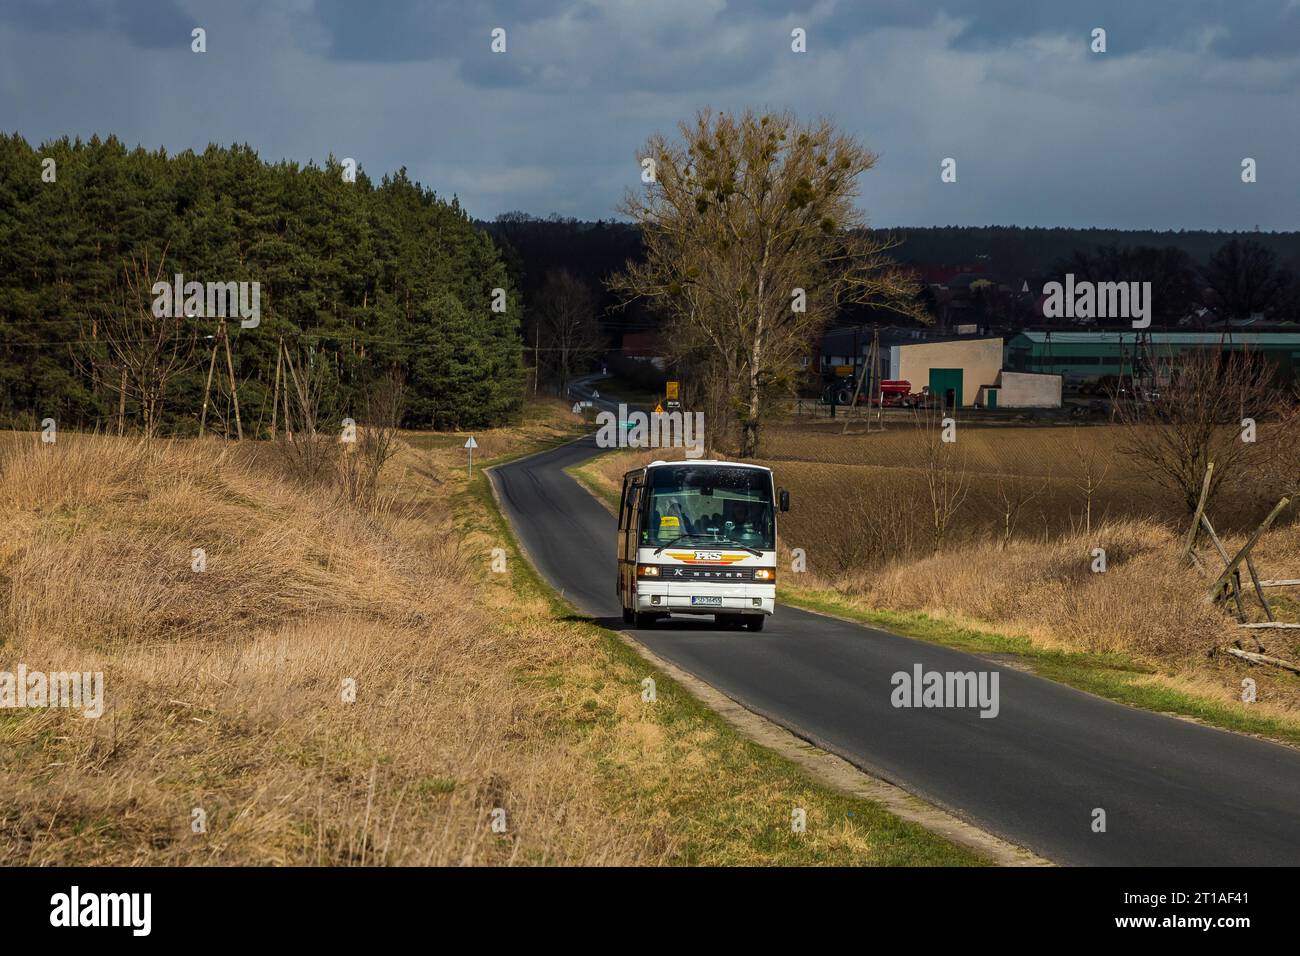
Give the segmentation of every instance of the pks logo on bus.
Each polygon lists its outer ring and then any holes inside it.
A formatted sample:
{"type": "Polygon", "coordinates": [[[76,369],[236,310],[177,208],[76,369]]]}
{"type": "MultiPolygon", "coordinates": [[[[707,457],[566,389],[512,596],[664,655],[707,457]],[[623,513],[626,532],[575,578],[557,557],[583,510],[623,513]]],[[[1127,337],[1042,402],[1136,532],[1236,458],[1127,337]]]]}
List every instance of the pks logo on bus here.
{"type": "Polygon", "coordinates": [[[717,564],[728,565],[744,559],[747,555],[743,553],[727,553],[715,551],[668,551],[667,553],[670,557],[688,564],[717,564]]]}

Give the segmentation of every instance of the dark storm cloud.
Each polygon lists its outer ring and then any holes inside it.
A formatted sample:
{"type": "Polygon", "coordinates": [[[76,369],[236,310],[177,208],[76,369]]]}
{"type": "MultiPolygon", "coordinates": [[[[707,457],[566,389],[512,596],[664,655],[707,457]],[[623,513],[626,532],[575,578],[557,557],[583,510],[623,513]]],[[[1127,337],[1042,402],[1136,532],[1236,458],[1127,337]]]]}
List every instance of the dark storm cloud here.
{"type": "Polygon", "coordinates": [[[996,45],[1045,33],[1062,33],[1087,38],[1094,27],[1106,29],[1109,50],[1120,54],[1163,49],[1202,49],[1221,56],[1242,57],[1290,54],[1300,50],[1300,7],[1289,0],[1259,0],[1245,4],[1239,0],[1201,0],[1163,4],[1130,0],[1102,0],[1086,3],[1038,3],[1009,0],[969,0],[965,2],[932,5],[968,22],[954,44],[959,47],[996,45]]]}
{"type": "Polygon", "coordinates": [[[209,143],[249,142],[268,160],[321,161],[330,155],[353,157],[373,176],[402,167],[483,218],[514,209],[592,218],[613,216],[626,188],[639,188],[638,148],[652,133],[670,133],[699,109],[788,109],[805,118],[824,116],[881,154],[880,164],[862,178],[862,204],[875,224],[1000,223],[1176,228],[1297,228],[1292,171],[1300,143],[1295,107],[1300,81],[1300,0],[1258,0],[1250,3],[1113,0],[1058,2],[855,0],[485,0],[0,0],[0,124],[36,143],[55,137],[114,133],[130,144],[202,149],[209,143]],[[1259,161],[1259,183],[1242,185],[1239,164],[1246,155],[1259,161]],[[941,184],[938,165],[945,156],[958,159],[958,182],[941,184]],[[190,53],[190,29],[208,30],[208,53],[190,53]],[[1089,32],[1107,29],[1108,53],[1089,53],[1089,32]],[[491,29],[507,29],[508,53],[490,52],[491,29]],[[807,54],[791,53],[790,30],[807,30],[807,54]]]}
{"type": "Polygon", "coordinates": [[[499,26],[515,27],[561,10],[566,4],[517,0],[513,2],[465,2],[461,0],[385,0],[381,3],[346,0],[318,0],[313,11],[328,35],[328,55],[337,59],[373,62],[394,62],[429,59],[441,56],[460,57],[477,46],[486,48],[491,28],[499,26]]]}
{"type": "Polygon", "coordinates": [[[190,30],[196,25],[172,0],[16,0],[4,0],[0,5],[0,24],[17,29],[56,33],[108,30],[118,33],[135,47],[158,48],[175,44],[178,37],[188,38],[190,30]]]}
{"type": "MultiPolygon", "coordinates": [[[[1202,49],[1224,57],[1275,56],[1300,52],[1300,4],[1293,0],[1192,0],[1162,4],[1148,0],[1090,0],[1086,3],[1036,0],[874,0],[870,3],[838,2],[826,22],[833,28],[822,41],[833,45],[861,31],[894,27],[919,28],[941,16],[961,21],[964,25],[953,41],[954,48],[970,49],[994,47],[1044,34],[1076,35],[1085,43],[1094,27],[1107,29],[1109,49],[1119,54],[1164,49],[1202,49]]],[[[797,16],[816,9],[816,3],[787,3],[780,0],[760,0],[742,6],[747,11],[758,10],[768,17],[797,16]]],[[[727,15],[742,8],[732,4],[727,15]]]]}
{"type": "MultiPolygon", "coordinates": [[[[986,49],[1044,34],[1071,35],[1086,45],[1093,27],[1107,29],[1109,51],[1119,55],[1166,49],[1192,49],[1232,58],[1287,55],[1300,51],[1300,4],[1292,0],[1198,0],[1164,3],[1106,0],[1088,3],[1023,0],[975,0],[840,2],[836,4],[756,0],[719,5],[711,18],[714,28],[759,20],[806,25],[813,16],[822,22],[814,42],[833,49],[868,31],[890,28],[921,28],[943,16],[963,23],[952,42],[955,49],[986,49]]],[[[331,57],[381,62],[452,55],[477,64],[480,42],[494,25],[513,30],[547,18],[605,23],[610,44],[638,39],[620,34],[617,16],[605,15],[610,6],[579,0],[526,0],[464,4],[449,0],[395,0],[382,6],[383,16],[376,16],[376,6],[347,0],[318,0],[315,13],[328,34],[331,57]]],[[[534,72],[520,66],[503,72],[475,67],[467,70],[468,77],[492,86],[536,80],[534,72]]],[[[713,69],[733,63],[738,69],[763,52],[762,48],[714,50],[699,66],[713,69]]],[[[658,38],[689,42],[666,21],[658,38]]],[[[635,80],[639,72],[631,63],[624,76],[635,80]]],[[[648,85],[662,81],[656,73],[648,85]]]]}

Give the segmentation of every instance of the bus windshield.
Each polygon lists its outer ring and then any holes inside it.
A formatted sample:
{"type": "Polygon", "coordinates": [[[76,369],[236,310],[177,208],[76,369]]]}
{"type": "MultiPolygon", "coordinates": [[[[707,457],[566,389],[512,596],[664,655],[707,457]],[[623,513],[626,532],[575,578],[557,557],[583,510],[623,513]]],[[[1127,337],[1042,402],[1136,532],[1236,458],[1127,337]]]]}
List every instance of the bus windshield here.
{"type": "Polygon", "coordinates": [[[677,542],[733,544],[764,550],[775,549],[775,534],[772,498],[771,473],[762,469],[703,465],[658,466],[648,471],[640,545],[657,547],[677,542]]]}

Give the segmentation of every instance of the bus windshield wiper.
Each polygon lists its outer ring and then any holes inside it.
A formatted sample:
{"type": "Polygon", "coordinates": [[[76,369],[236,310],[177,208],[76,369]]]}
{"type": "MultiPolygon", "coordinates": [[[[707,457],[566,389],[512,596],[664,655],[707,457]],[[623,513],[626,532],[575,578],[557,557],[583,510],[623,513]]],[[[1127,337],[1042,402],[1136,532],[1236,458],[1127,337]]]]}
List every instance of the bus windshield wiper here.
{"type": "Polygon", "coordinates": [[[695,533],[679,536],[675,541],[662,545],[653,552],[656,556],[668,547],[673,546],[690,539],[702,539],[708,543],[725,544],[743,549],[758,557],[762,557],[762,552],[750,546],[727,539],[718,539],[708,535],[695,533]]]}
{"type": "Polygon", "coordinates": [[[656,556],[668,547],[674,546],[684,541],[694,538],[702,539],[706,541],[713,542],[717,540],[711,536],[697,533],[691,533],[689,534],[681,535],[673,541],[664,544],[659,547],[653,552],[656,556]]]}
{"type": "Polygon", "coordinates": [[[755,556],[762,557],[762,552],[759,550],[731,539],[722,539],[721,543],[729,545],[748,551],[755,556]]]}

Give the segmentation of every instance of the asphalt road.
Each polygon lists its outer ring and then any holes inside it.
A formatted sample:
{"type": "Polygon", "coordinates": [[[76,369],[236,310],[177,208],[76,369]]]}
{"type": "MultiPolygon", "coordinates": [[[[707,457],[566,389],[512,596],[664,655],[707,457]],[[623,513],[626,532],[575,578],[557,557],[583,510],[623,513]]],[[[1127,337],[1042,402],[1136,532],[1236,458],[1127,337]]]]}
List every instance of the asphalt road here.
{"type": "MultiPolygon", "coordinates": [[[[536,567],[574,605],[610,628],[628,630],[649,649],[704,680],[737,701],[806,739],[993,833],[1060,863],[1086,865],[1300,865],[1300,751],[1119,705],[1015,670],[991,660],[780,605],[762,633],[716,629],[708,619],[673,618],[652,628],[632,629],[622,623],[616,593],[615,524],[610,512],[561,470],[599,453],[592,437],[496,468],[491,474],[509,519],[536,567]],[[927,671],[999,671],[1000,708],[996,718],[981,718],[976,708],[894,708],[892,675],[920,664],[927,671]],[[1094,832],[1094,809],[1105,811],[1105,832],[1094,832]]],[[[795,501],[794,508],[817,507],[813,502],[795,501]]]]}

